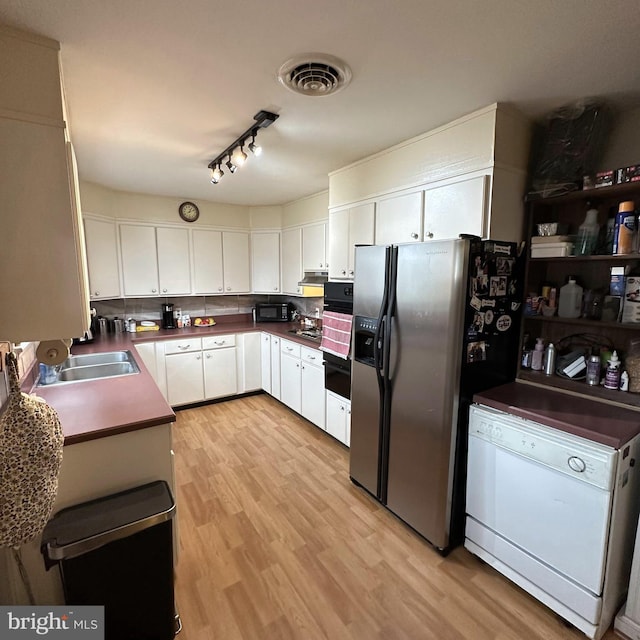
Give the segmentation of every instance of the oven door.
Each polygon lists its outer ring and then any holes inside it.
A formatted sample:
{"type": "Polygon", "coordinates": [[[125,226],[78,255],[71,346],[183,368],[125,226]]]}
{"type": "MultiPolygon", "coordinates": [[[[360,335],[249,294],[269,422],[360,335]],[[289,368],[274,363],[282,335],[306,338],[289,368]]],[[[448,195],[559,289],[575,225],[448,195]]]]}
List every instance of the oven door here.
{"type": "Polygon", "coordinates": [[[351,361],[342,359],[325,352],[324,359],[325,389],[333,392],[350,401],[351,393],[351,361]]]}

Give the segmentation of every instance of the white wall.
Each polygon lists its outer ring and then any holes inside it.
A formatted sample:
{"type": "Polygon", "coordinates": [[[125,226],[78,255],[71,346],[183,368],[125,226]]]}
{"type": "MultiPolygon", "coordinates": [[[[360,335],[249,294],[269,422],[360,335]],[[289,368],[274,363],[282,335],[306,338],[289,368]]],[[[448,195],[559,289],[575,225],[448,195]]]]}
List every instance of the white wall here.
{"type": "Polygon", "coordinates": [[[315,222],[328,221],[329,191],[324,191],[283,205],[282,226],[284,228],[315,222]]]}
{"type": "Polygon", "coordinates": [[[282,218],[283,212],[281,206],[260,206],[258,207],[250,207],[250,229],[280,229],[282,226],[282,218]]]}

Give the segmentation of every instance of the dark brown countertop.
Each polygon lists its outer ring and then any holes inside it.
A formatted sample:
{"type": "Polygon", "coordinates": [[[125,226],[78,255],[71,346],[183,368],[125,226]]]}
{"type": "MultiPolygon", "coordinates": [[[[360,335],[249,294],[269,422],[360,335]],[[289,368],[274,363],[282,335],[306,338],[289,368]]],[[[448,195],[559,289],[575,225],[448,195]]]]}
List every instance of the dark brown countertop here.
{"type": "Polygon", "coordinates": [[[297,323],[255,323],[250,320],[221,321],[212,327],[191,327],[180,329],[130,333],[110,334],[96,337],[93,343],[74,345],[71,350],[72,354],[93,353],[117,350],[131,350],[141,374],[59,385],[36,387],[31,391],[43,398],[58,412],[63,428],[66,446],[77,443],[168,423],[175,421],[175,414],[161,393],[153,379],[133,347],[138,343],[176,338],[262,331],[317,349],[321,343],[288,332],[301,326],[297,323]]]}
{"type": "Polygon", "coordinates": [[[572,434],[618,449],[640,432],[640,412],[531,385],[515,381],[474,395],[475,402],[572,434]]]}

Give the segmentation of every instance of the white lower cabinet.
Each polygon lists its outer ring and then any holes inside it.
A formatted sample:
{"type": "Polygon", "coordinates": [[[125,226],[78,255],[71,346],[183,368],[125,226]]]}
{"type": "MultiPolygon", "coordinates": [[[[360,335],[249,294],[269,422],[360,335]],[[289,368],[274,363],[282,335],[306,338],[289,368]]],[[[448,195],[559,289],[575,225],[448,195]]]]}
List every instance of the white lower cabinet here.
{"type": "Polygon", "coordinates": [[[138,343],[134,345],[136,350],[157,385],[158,383],[156,348],[156,342],[146,342],[144,343],[138,343]]]}
{"type": "Polygon", "coordinates": [[[251,332],[236,335],[237,377],[237,393],[245,393],[253,391],[259,391],[262,387],[262,369],[261,365],[262,355],[261,334],[257,332],[251,332]]]}
{"type": "Polygon", "coordinates": [[[202,358],[202,351],[165,354],[165,362],[167,381],[167,398],[170,405],[174,406],[198,402],[204,400],[204,392],[202,358]]]}
{"type": "Polygon", "coordinates": [[[271,373],[271,335],[263,332],[260,338],[261,362],[261,388],[267,393],[271,394],[272,390],[271,373]]]}
{"type": "Polygon", "coordinates": [[[320,428],[325,429],[325,398],[324,375],[321,352],[311,348],[301,347],[301,406],[300,413],[308,420],[320,428]]]}
{"type": "Polygon", "coordinates": [[[278,400],[281,400],[281,363],[280,342],[280,338],[271,335],[271,395],[278,400]]]}
{"type": "Polygon", "coordinates": [[[330,391],[326,391],[326,431],[335,438],[349,447],[350,441],[351,415],[351,405],[350,401],[330,391]]]}
{"type": "Polygon", "coordinates": [[[301,413],[301,376],[300,345],[286,340],[281,340],[281,356],[280,363],[281,395],[280,400],[290,408],[298,413],[301,413]]]}
{"type": "Polygon", "coordinates": [[[236,336],[231,334],[212,337],[203,338],[204,398],[211,399],[238,394],[236,351],[236,336]]]}

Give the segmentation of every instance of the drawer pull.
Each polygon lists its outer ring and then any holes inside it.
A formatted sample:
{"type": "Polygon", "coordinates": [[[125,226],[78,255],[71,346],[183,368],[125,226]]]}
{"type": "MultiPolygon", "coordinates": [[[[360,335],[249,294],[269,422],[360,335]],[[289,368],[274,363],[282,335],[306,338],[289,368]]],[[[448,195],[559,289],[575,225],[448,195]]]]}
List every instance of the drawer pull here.
{"type": "Polygon", "coordinates": [[[177,348],[184,351],[190,348],[190,344],[186,344],[188,345],[177,345],[177,348]]]}

